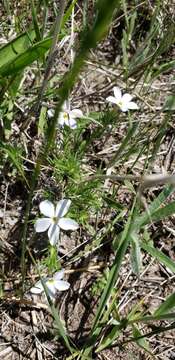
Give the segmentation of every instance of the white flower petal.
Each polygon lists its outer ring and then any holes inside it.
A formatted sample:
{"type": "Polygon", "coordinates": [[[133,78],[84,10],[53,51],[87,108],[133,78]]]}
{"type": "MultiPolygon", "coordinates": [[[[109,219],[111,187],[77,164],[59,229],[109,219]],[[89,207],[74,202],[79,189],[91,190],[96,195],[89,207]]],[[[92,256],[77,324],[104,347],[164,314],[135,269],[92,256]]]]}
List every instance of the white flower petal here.
{"type": "Polygon", "coordinates": [[[123,112],[127,112],[128,110],[128,104],[122,103],[123,104],[119,104],[120,110],[123,112]]]}
{"type": "Polygon", "coordinates": [[[59,235],[60,231],[59,226],[56,224],[52,224],[49,229],[48,232],[49,241],[52,246],[56,245],[56,243],[57,243],[59,239],[59,235]]]}
{"type": "Polygon", "coordinates": [[[114,97],[112,96],[110,96],[106,98],[106,101],[113,103],[117,105],[118,104],[118,100],[114,97]]]}
{"type": "Polygon", "coordinates": [[[60,112],[58,120],[58,123],[61,127],[65,125],[65,112],[60,112]]]}
{"type": "Polygon", "coordinates": [[[44,215],[48,217],[54,217],[55,213],[54,205],[51,202],[47,200],[43,201],[42,201],[39,206],[40,210],[40,212],[44,215]]]}
{"type": "Polygon", "coordinates": [[[138,105],[134,102],[130,101],[132,102],[130,102],[127,104],[128,108],[128,109],[135,110],[139,109],[138,105]]]}
{"type": "Polygon", "coordinates": [[[65,120],[65,125],[66,125],[72,129],[75,129],[77,126],[76,120],[74,118],[70,118],[65,120]]]}
{"type": "Polygon", "coordinates": [[[64,111],[68,112],[70,108],[70,104],[69,100],[67,100],[63,103],[62,107],[63,113],[64,111]]]}
{"type": "Polygon", "coordinates": [[[50,296],[53,297],[54,297],[54,296],[56,292],[55,281],[52,279],[48,279],[46,282],[46,287],[50,296]]]}
{"type": "Polygon", "coordinates": [[[122,93],[120,89],[121,88],[116,87],[113,88],[115,99],[116,97],[117,103],[119,100],[120,102],[122,97],[122,93]]]}
{"type": "Polygon", "coordinates": [[[56,217],[58,217],[59,218],[64,216],[68,211],[71,204],[71,200],[69,199],[65,199],[61,200],[57,203],[56,208],[56,213],[55,211],[56,217]]]}
{"type": "Polygon", "coordinates": [[[64,276],[65,270],[63,269],[55,273],[53,277],[54,279],[54,280],[58,281],[56,280],[61,280],[64,276]]]}
{"type": "Polygon", "coordinates": [[[81,118],[83,116],[83,112],[79,109],[72,109],[74,110],[70,111],[70,117],[75,118],[81,118]]]}
{"type": "Polygon", "coordinates": [[[79,226],[77,222],[69,218],[63,218],[59,219],[58,225],[59,225],[61,229],[66,230],[77,230],[79,226]]]}
{"type": "Polygon", "coordinates": [[[55,281],[55,285],[56,289],[60,291],[64,291],[69,289],[70,285],[67,281],[60,280],[56,280],[58,281],[55,281]]]}
{"type": "Polygon", "coordinates": [[[43,287],[41,283],[41,281],[38,281],[35,285],[35,286],[30,289],[30,292],[33,294],[40,294],[44,291],[43,287]]]}
{"type": "Polygon", "coordinates": [[[42,219],[38,219],[34,225],[35,231],[39,233],[39,232],[43,232],[47,230],[51,224],[51,219],[49,218],[40,218],[42,219]]]}
{"type": "Polygon", "coordinates": [[[125,93],[122,98],[122,102],[125,103],[126,103],[130,102],[133,97],[134,96],[129,95],[131,94],[125,93]]]}

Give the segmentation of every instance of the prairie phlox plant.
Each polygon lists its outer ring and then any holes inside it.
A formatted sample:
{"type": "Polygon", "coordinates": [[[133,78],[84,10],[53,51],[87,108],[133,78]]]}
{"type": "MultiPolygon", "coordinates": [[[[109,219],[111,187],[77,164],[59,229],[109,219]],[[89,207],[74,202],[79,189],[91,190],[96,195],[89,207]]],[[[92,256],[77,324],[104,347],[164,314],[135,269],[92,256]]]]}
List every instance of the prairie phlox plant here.
{"type": "Polygon", "coordinates": [[[115,87],[113,88],[114,96],[110,96],[106,98],[107,101],[112,103],[118,106],[122,112],[126,112],[130,110],[138,110],[139,108],[137,104],[135,102],[131,101],[133,97],[133,96],[127,93],[126,92],[123,96],[121,90],[117,87],[115,87]]]}
{"type": "MultiPolygon", "coordinates": [[[[62,199],[55,205],[51,202],[47,200],[42,201],[39,205],[40,212],[46,217],[37,219],[34,226],[37,233],[43,232],[47,231],[50,244],[53,247],[57,245],[60,237],[60,230],[77,230],[79,226],[77,222],[73,219],[64,217],[67,213],[71,204],[71,199],[62,199]]],[[[38,281],[35,286],[30,289],[31,293],[36,294],[40,294],[44,291],[43,282],[47,289],[48,295],[54,301],[57,291],[61,291],[68,290],[70,285],[68,282],[62,280],[64,273],[64,268],[62,270],[54,274],[53,277],[47,277],[42,279],[42,281],[38,281]]],[[[122,112],[126,112],[130,110],[139,110],[138,105],[132,101],[132,97],[129,93],[122,94],[121,90],[117,87],[113,87],[114,96],[110,96],[106,98],[107,101],[112,103],[118,106],[122,112]]],[[[83,114],[81,110],[77,109],[70,110],[70,104],[67,100],[63,105],[62,110],[58,118],[58,124],[62,127],[66,125],[72,129],[76,129],[77,125],[76,119],[83,117],[83,114]]],[[[48,110],[48,117],[52,117],[54,115],[53,110],[48,110]]]]}
{"type": "MultiPolygon", "coordinates": [[[[77,230],[79,226],[77,222],[72,219],[63,217],[68,211],[71,204],[71,200],[67,199],[62,199],[55,205],[51,202],[47,200],[42,201],[39,205],[40,211],[45,217],[39,219],[38,218],[34,226],[37,233],[48,231],[48,236],[50,244],[53,246],[57,245],[58,241],[59,241],[60,229],[65,230],[77,230]]],[[[62,279],[64,275],[64,268],[62,270],[54,274],[53,277],[49,277],[43,278],[35,284],[35,286],[30,289],[30,292],[34,294],[40,294],[44,291],[43,282],[47,290],[48,295],[51,299],[53,301],[58,290],[59,291],[64,291],[69,289],[70,285],[67,281],[63,281],[62,279]]]]}
{"type": "Polygon", "coordinates": [[[40,210],[40,211],[45,217],[37,220],[34,226],[35,226],[35,231],[39,233],[48,230],[48,236],[50,244],[53,246],[58,242],[60,233],[60,229],[65,230],[77,230],[79,226],[77,222],[69,218],[64,218],[64,216],[68,211],[71,204],[71,200],[67,199],[64,199],[59,201],[56,205],[56,206],[51,202],[47,200],[41,202],[39,206],[40,210]]]}
{"type": "Polygon", "coordinates": [[[64,276],[65,270],[63,269],[54,274],[53,277],[50,277],[42,278],[42,282],[41,283],[41,280],[36,283],[35,286],[30,289],[30,292],[33,294],[40,294],[43,292],[44,292],[43,282],[49,296],[52,300],[52,301],[55,300],[56,295],[57,291],[63,291],[68,290],[70,286],[69,282],[62,280],[64,276]]]}
{"type": "MultiPolygon", "coordinates": [[[[64,127],[65,125],[73,129],[77,128],[77,123],[76,119],[82,118],[83,116],[83,114],[81,110],[79,109],[74,109],[70,110],[70,105],[69,101],[65,101],[62,107],[62,110],[59,115],[58,120],[58,125],[61,125],[59,126],[64,127]]],[[[51,109],[49,109],[47,113],[48,115],[48,117],[53,117],[54,113],[55,112],[51,109]]]]}

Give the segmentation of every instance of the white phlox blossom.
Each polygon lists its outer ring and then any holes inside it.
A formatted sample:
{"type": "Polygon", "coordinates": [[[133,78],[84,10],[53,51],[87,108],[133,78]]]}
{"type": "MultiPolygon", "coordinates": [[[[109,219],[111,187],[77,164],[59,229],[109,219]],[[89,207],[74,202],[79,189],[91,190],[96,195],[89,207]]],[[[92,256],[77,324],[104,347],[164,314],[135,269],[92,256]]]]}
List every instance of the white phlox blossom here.
{"type": "Polygon", "coordinates": [[[63,291],[68,290],[70,286],[69,282],[62,280],[64,276],[65,270],[63,269],[54,274],[53,277],[42,278],[42,282],[40,281],[37,282],[34,287],[31,288],[30,291],[33,294],[41,294],[44,290],[42,283],[43,282],[47,290],[47,292],[50,298],[53,300],[55,299],[57,291],[63,291]]]}
{"type": "Polygon", "coordinates": [[[129,110],[136,110],[140,108],[138,106],[135,102],[131,101],[133,97],[130,94],[126,93],[123,96],[121,91],[118,87],[114,87],[113,89],[114,93],[114,96],[110,96],[106,98],[107,101],[112,103],[118,106],[122,112],[126,112],[129,110]]]}
{"type": "MultiPolygon", "coordinates": [[[[62,107],[62,110],[59,115],[58,119],[58,123],[62,128],[65,124],[66,125],[71,128],[74,129],[78,126],[77,125],[76,119],[83,117],[83,114],[81,110],[79,109],[74,109],[70,110],[70,107],[68,102],[65,102],[62,107]]],[[[53,110],[48,110],[48,116],[51,117],[55,114],[54,113],[53,110]]]]}
{"type": "Polygon", "coordinates": [[[49,240],[51,245],[55,245],[59,239],[60,229],[60,228],[64,230],[77,230],[79,226],[77,222],[69,218],[64,218],[64,215],[68,212],[71,202],[71,200],[67,199],[63,199],[58,202],[56,206],[51,202],[47,200],[41,202],[39,206],[40,210],[41,213],[46,216],[46,217],[38,219],[34,225],[36,233],[37,232],[43,232],[47,230],[48,230],[48,234],[49,240]]]}

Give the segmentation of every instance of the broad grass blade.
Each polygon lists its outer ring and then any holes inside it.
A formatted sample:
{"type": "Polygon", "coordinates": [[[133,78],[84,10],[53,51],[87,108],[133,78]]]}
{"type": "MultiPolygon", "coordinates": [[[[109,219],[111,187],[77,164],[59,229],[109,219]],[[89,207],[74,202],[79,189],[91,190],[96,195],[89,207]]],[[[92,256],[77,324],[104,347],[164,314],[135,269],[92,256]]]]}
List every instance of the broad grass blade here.
{"type": "Polygon", "coordinates": [[[7,62],[7,63],[0,67],[0,75],[4,77],[5,76],[13,75],[24,69],[26,66],[31,65],[34,61],[39,59],[43,57],[43,56],[49,49],[51,45],[51,38],[47,38],[36,44],[31,47],[21,54],[17,56],[11,61],[7,62]]]}
{"type": "Polygon", "coordinates": [[[19,36],[13,40],[2,47],[0,49],[0,68],[1,70],[2,66],[13,61],[18,56],[26,50],[32,45],[34,38],[35,40],[36,35],[34,30],[30,30],[30,31],[24,33],[19,36]]]}

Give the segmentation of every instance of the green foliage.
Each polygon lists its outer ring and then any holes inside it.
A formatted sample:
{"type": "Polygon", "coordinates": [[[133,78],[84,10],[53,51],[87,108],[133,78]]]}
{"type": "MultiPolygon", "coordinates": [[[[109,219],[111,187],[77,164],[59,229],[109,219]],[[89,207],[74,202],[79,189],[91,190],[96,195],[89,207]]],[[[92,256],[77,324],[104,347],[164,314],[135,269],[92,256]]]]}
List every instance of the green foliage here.
{"type": "MultiPolygon", "coordinates": [[[[25,176],[24,167],[23,169],[23,164],[21,156],[22,152],[22,149],[15,147],[9,144],[7,144],[0,142],[0,148],[3,153],[7,155],[7,161],[8,161],[13,165],[12,168],[13,169],[13,167],[19,171],[17,172],[16,173],[17,178],[20,175],[28,186],[28,182],[25,176]]],[[[11,171],[13,172],[13,170],[11,171]]]]}
{"type": "MultiPolygon", "coordinates": [[[[8,64],[12,63],[19,55],[23,53],[32,45],[36,35],[34,30],[30,30],[20,35],[16,38],[2,47],[0,49],[0,70],[5,66],[8,64]]],[[[1,70],[0,72],[1,74],[1,70]]]]}
{"type": "Polygon", "coordinates": [[[18,55],[16,53],[16,57],[14,59],[7,62],[2,66],[0,68],[0,76],[4,77],[6,76],[13,75],[21,71],[27,66],[31,65],[34,61],[41,59],[43,56],[49,49],[51,45],[51,39],[47,38],[35,44],[22,53],[18,55]]]}
{"type": "MultiPolygon", "coordinates": [[[[55,202],[55,198],[68,198],[73,200],[69,215],[80,224],[80,235],[91,238],[91,242],[73,256],[73,262],[85,260],[105,244],[109,244],[109,254],[113,253],[102,275],[100,274],[91,288],[91,295],[99,298],[92,327],[88,335],[88,341],[81,346],[79,351],[71,343],[57,310],[50,301],[47,290],[43,285],[58,332],[62,339],[66,349],[71,354],[70,359],[89,359],[97,353],[109,347],[117,345],[118,338],[123,338],[125,343],[132,341],[143,350],[152,356],[148,340],[149,336],[173,329],[174,324],[167,326],[157,325],[148,335],[143,327],[151,323],[174,320],[175,294],[171,293],[151,315],[143,310],[144,298],[123,315],[118,306],[121,294],[116,284],[127,256],[131,263],[126,265],[139,277],[144,266],[142,259],[143,253],[157,261],[174,274],[175,264],[173,260],[157,247],[153,240],[152,225],[173,216],[175,211],[175,201],[169,198],[174,193],[174,186],[165,184],[163,190],[158,190],[158,184],[154,184],[159,193],[140,187],[138,177],[145,173],[152,172],[158,163],[158,155],[165,138],[173,129],[172,113],[174,109],[174,95],[170,92],[163,97],[163,107],[153,109],[153,99],[147,98],[147,93],[156,79],[173,71],[175,64],[169,53],[174,43],[174,21],[168,22],[166,5],[158,1],[147,9],[144,3],[138,4],[134,1],[105,0],[93,1],[92,19],[89,15],[88,1],[83,6],[76,0],[66,3],[65,14],[57,24],[60,29],[56,34],[55,40],[62,40],[66,34],[71,36],[63,58],[61,52],[56,53],[55,62],[48,62],[47,54],[52,48],[54,41],[54,17],[59,9],[52,9],[51,2],[44,0],[39,2],[32,0],[29,5],[32,23],[25,22],[26,31],[22,33],[20,20],[24,15],[18,16],[14,12],[14,27],[12,31],[18,31],[13,40],[7,36],[7,44],[0,48],[0,84],[1,88],[0,127],[1,174],[7,166],[11,177],[21,178],[29,192],[29,197],[25,204],[25,210],[22,242],[21,269],[23,294],[25,287],[25,279],[27,267],[27,243],[31,209],[38,194],[55,202]],[[92,110],[77,122],[77,129],[62,128],[57,125],[59,114],[66,99],[77,95],[78,101],[85,96],[81,92],[81,84],[84,75],[83,70],[88,64],[89,53],[90,61],[105,78],[107,86],[98,89],[94,85],[92,96],[105,98],[112,87],[121,83],[126,92],[138,94],[141,105],[138,113],[121,113],[118,109],[110,110],[110,105],[101,101],[101,111],[92,110]],[[108,42],[112,33],[117,50],[115,55],[120,57],[119,64],[113,62],[109,71],[103,58],[94,59],[95,46],[101,47],[101,41],[108,33],[110,28],[108,42]],[[12,122],[17,119],[16,108],[23,106],[27,109],[29,126],[24,129],[19,128],[19,135],[12,131],[12,122]],[[27,168],[29,175],[27,180],[22,156],[23,150],[20,144],[22,136],[27,136],[27,160],[32,167],[27,168]],[[38,97],[44,78],[46,85],[36,114],[31,105],[38,105],[38,97]],[[81,10],[78,14],[78,27],[76,23],[76,14],[71,18],[73,10],[82,9],[85,22],[81,25],[81,10]],[[120,182],[105,177],[108,172],[123,177],[120,182]],[[69,63],[70,46],[75,53],[75,61],[69,63]],[[47,110],[54,106],[55,113],[52,119],[47,116],[47,110]],[[74,30],[77,36],[74,44],[72,44],[74,30]],[[132,337],[125,339],[125,329],[132,337]],[[145,196],[144,208],[141,200],[145,196]],[[138,81],[140,86],[133,90],[138,81]],[[59,65],[58,72],[55,63],[59,65]],[[81,27],[83,31],[79,34],[81,27]]],[[[48,248],[47,258],[41,260],[44,269],[51,274],[65,264],[58,259],[57,248],[52,246],[48,248]]],[[[10,17],[14,6],[5,0],[5,10],[10,17]]],[[[37,267],[34,258],[33,263],[37,267]]]]}

